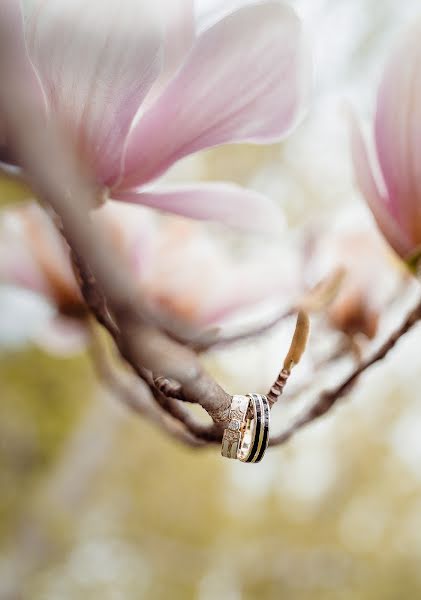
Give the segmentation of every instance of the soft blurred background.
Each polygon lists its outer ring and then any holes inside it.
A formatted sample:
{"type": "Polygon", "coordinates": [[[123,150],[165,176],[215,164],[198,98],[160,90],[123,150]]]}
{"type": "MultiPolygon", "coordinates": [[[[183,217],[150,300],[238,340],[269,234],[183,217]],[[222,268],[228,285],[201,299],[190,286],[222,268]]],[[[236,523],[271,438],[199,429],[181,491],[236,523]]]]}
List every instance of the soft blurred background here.
{"type": "MultiPolygon", "coordinates": [[[[421,435],[419,327],[406,336],[388,358],[364,376],[348,398],[323,419],[310,425],[285,446],[271,450],[259,466],[232,463],[221,458],[218,449],[187,450],[125,409],[96,379],[89,357],[83,351],[59,356],[35,344],[52,310],[37,297],[3,285],[0,294],[0,598],[4,600],[111,600],[130,599],[322,600],[417,598],[421,593],[421,435]]],[[[371,227],[370,219],[354,183],[348,147],[348,112],[351,105],[363,119],[372,115],[381,70],[400,30],[420,12],[418,0],[297,0],[293,3],[304,20],[314,52],[316,91],[304,122],[284,144],[267,147],[235,146],[212,150],[184,161],[168,176],[173,179],[232,180],[276,197],[286,216],[282,243],[294,245],[301,231],[323,227],[339,232],[371,227]]],[[[232,392],[265,391],[276,375],[294,323],[288,319],[264,336],[204,357],[207,368],[232,392]]],[[[282,406],[277,406],[274,429],[278,429],[315,395],[316,388],[332,385],[353,367],[350,355],[321,369],[313,365],[338,343],[332,332],[326,332],[316,318],[307,361],[294,372],[289,393],[282,406]],[[299,402],[292,392],[301,389],[299,402]]],[[[418,292],[416,284],[405,282],[405,293],[389,303],[373,346],[400,322],[418,292]]],[[[373,296],[396,276],[398,268],[390,258],[390,269],[378,270],[364,285],[373,296]]],[[[294,262],[286,250],[280,252],[280,266],[295,285],[284,263],[294,262]]],[[[2,199],[13,200],[13,189],[0,187],[2,199]]],[[[236,244],[262,244],[266,241],[237,240],[236,244]]],[[[307,275],[309,285],[317,279],[312,267],[307,275]]],[[[216,2],[201,0],[201,11],[216,2]]]]}

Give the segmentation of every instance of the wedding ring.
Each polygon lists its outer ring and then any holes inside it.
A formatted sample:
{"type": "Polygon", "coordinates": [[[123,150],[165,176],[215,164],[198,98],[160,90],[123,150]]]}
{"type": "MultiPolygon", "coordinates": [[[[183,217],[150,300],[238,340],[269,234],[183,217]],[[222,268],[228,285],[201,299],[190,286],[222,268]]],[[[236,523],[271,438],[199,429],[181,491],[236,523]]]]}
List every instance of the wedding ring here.
{"type": "Polygon", "coordinates": [[[256,463],[261,461],[267,448],[269,440],[270,414],[270,407],[266,396],[257,394],[249,394],[250,404],[249,413],[246,419],[245,428],[242,433],[238,449],[237,456],[241,462],[251,462],[256,463]]]}
{"type": "Polygon", "coordinates": [[[230,421],[227,427],[224,431],[221,452],[222,456],[235,459],[238,457],[238,453],[246,425],[246,419],[250,402],[250,397],[241,395],[233,395],[229,416],[230,421]]]}

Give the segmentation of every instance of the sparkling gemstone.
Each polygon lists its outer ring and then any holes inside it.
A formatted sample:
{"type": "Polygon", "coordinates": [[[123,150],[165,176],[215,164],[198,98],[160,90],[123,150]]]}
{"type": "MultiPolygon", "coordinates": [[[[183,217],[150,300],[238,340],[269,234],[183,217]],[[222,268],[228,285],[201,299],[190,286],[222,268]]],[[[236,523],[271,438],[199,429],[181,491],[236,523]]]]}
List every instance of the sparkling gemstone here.
{"type": "Polygon", "coordinates": [[[234,431],[238,431],[240,428],[240,422],[237,420],[232,420],[229,425],[229,429],[233,430],[234,431]]]}

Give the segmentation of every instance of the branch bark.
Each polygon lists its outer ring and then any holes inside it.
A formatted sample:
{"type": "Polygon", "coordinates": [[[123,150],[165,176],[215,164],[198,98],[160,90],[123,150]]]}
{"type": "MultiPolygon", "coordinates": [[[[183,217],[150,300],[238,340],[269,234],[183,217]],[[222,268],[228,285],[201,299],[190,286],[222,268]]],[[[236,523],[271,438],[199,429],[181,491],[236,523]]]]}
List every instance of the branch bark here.
{"type": "Polygon", "coordinates": [[[156,404],[149,388],[142,380],[127,373],[122,373],[112,362],[96,329],[95,324],[90,322],[90,355],[96,372],[101,382],[113,393],[116,398],[130,409],[153,423],[171,437],[184,444],[195,448],[204,446],[205,442],[191,433],[183,424],[175,420],[156,404]]]}

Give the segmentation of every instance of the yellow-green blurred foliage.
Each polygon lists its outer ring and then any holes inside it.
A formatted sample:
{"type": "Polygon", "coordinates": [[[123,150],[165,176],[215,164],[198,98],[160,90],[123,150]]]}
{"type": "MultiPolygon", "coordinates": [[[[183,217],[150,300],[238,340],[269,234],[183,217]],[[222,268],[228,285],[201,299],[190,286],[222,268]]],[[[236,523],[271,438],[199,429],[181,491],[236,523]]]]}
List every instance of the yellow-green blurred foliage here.
{"type": "Polygon", "coordinates": [[[365,418],[363,402],[342,407],[325,425],[324,434],[330,443],[314,462],[324,438],[308,430],[286,448],[274,450],[260,466],[232,464],[222,459],[217,448],[196,451],[184,449],[126,411],[93,385],[91,368],[85,358],[56,359],[34,350],[2,356],[0,367],[1,395],[1,437],[0,456],[2,556],[7,569],[2,576],[4,598],[105,600],[117,598],[188,599],[224,598],[309,600],[416,598],[421,592],[419,566],[421,544],[418,538],[420,483],[391,450],[385,440],[404,406],[398,386],[376,403],[377,427],[365,418]],[[317,494],[297,485],[304,472],[317,494]],[[17,595],[8,597],[5,581],[17,595]]]}
{"type": "Polygon", "coordinates": [[[0,392],[1,396],[0,411],[0,530],[3,539],[16,525],[20,512],[31,493],[59,455],[62,447],[83,413],[91,395],[92,385],[92,377],[90,368],[86,361],[80,358],[68,360],[56,360],[36,349],[0,355],[0,392]]]}
{"type": "Polygon", "coordinates": [[[2,175],[0,178],[0,207],[27,201],[32,195],[30,189],[24,184],[13,178],[2,175]]]}

